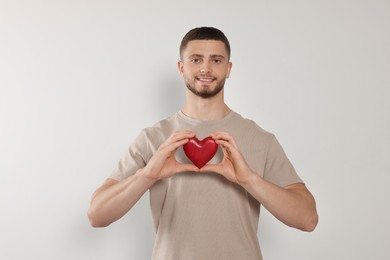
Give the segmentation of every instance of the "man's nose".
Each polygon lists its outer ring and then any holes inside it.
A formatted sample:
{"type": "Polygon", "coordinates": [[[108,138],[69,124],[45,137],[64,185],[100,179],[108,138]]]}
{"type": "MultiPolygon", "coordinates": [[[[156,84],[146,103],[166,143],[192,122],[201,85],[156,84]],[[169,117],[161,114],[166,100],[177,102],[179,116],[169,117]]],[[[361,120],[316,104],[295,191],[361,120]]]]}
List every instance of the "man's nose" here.
{"type": "Polygon", "coordinates": [[[206,73],[210,72],[210,67],[208,62],[206,62],[202,64],[200,70],[201,73],[206,73]]]}

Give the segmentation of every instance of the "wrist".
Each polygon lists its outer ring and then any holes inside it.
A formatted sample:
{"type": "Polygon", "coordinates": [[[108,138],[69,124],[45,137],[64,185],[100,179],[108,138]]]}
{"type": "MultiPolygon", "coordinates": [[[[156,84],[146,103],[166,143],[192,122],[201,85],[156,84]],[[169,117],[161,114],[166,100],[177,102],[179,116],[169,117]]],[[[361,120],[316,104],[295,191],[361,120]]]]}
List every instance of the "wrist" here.
{"type": "Polygon", "coordinates": [[[262,179],[259,175],[252,171],[250,171],[246,176],[246,178],[240,181],[239,182],[240,185],[246,189],[252,186],[257,184],[262,179]]]}
{"type": "Polygon", "coordinates": [[[146,167],[139,170],[138,170],[136,174],[147,184],[151,186],[156,182],[159,180],[159,179],[153,176],[147,168],[148,167],[146,167]]]}

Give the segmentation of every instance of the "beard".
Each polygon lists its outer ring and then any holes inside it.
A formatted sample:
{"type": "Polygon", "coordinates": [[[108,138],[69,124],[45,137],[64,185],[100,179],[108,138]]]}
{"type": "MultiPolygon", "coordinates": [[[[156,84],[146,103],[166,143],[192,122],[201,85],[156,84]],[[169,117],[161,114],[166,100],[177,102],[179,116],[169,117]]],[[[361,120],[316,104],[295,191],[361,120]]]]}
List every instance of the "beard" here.
{"type": "Polygon", "coordinates": [[[224,88],[225,80],[225,79],[222,80],[217,82],[217,86],[213,89],[211,90],[205,89],[201,90],[197,90],[195,86],[195,83],[192,84],[188,81],[185,82],[186,87],[194,94],[204,99],[211,98],[215,96],[224,88]]]}

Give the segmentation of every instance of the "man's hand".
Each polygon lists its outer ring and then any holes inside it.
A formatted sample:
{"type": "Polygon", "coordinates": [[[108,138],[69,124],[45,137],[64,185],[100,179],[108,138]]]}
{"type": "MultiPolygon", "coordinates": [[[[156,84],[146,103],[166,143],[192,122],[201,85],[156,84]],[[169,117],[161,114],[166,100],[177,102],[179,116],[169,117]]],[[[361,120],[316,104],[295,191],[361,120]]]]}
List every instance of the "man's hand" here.
{"type": "Polygon", "coordinates": [[[91,204],[88,213],[89,219],[93,227],[104,227],[119,219],[130,210],[133,206],[150,187],[158,180],[169,177],[179,172],[188,171],[200,171],[195,165],[189,164],[181,164],[175,160],[175,152],[180,146],[188,142],[188,139],[196,135],[193,132],[187,131],[173,133],[164,143],[162,143],[149,162],[144,168],[140,169],[134,174],[120,181],[109,179],[95,192],[91,200],[91,204]]]}
{"type": "Polygon", "coordinates": [[[221,146],[224,156],[220,164],[208,164],[201,168],[200,171],[210,171],[218,173],[222,175],[230,181],[238,184],[243,185],[249,182],[256,174],[251,170],[238,148],[233,137],[227,133],[223,132],[216,132],[210,135],[215,141],[215,142],[221,146]]]}
{"type": "Polygon", "coordinates": [[[313,231],[318,222],[318,218],[315,201],[313,197],[304,184],[300,183],[292,184],[286,187],[279,187],[265,180],[251,170],[247,163],[240,152],[232,136],[226,133],[220,132],[215,132],[211,136],[217,144],[221,145],[224,155],[222,162],[218,164],[208,164],[201,168],[200,171],[210,171],[218,173],[222,175],[232,182],[239,184],[245,189],[271,213],[285,224],[305,231],[313,231]]]}
{"type": "Polygon", "coordinates": [[[191,164],[182,164],[176,161],[175,154],[178,148],[188,142],[190,138],[195,136],[195,133],[188,131],[181,131],[173,134],[163,143],[160,146],[157,151],[153,156],[144,169],[145,175],[147,177],[154,181],[170,177],[177,173],[187,171],[194,171],[198,172],[199,170],[195,165],[191,164]]]}

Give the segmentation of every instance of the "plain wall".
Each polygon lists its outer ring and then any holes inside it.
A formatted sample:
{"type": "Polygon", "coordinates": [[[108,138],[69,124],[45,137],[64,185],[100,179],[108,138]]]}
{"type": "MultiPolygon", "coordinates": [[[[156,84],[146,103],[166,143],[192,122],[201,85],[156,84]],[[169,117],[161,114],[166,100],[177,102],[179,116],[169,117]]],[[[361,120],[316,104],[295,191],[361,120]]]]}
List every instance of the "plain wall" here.
{"type": "Polygon", "coordinates": [[[196,26],[215,26],[225,32],[231,42],[233,67],[231,75],[225,86],[226,101],[231,108],[276,135],[300,175],[317,200],[320,222],[314,233],[305,233],[285,226],[263,209],[259,229],[259,236],[265,260],[295,259],[303,260],[354,259],[389,259],[388,249],[390,238],[389,168],[390,124],[390,2],[385,0],[277,1],[120,1],[116,0],[78,1],[14,1],[0,0],[0,259],[72,259],[117,260],[150,258],[154,237],[148,194],[121,220],[104,229],[95,229],[89,226],[86,213],[91,195],[111,172],[122,155],[140,130],[178,111],[184,103],[184,85],[177,69],[179,43],[186,32],[196,26]]]}

